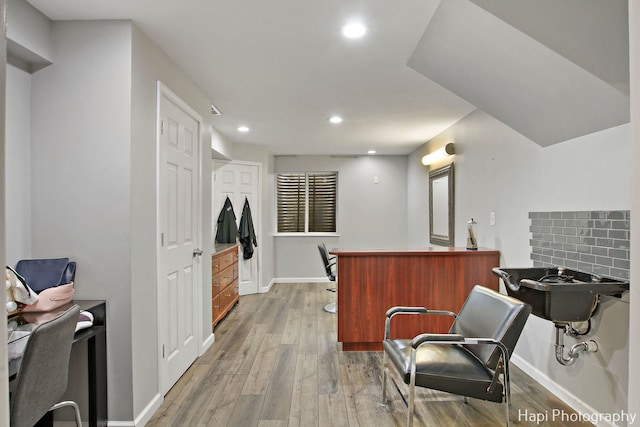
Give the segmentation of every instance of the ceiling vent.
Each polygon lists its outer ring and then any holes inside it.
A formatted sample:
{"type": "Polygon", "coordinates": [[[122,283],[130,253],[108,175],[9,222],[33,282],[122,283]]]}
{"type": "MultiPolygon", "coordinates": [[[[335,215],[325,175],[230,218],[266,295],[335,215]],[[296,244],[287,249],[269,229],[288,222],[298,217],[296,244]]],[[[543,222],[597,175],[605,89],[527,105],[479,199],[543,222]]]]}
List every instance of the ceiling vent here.
{"type": "Polygon", "coordinates": [[[211,114],[214,116],[218,116],[222,115],[222,114],[215,105],[211,104],[211,114]]]}

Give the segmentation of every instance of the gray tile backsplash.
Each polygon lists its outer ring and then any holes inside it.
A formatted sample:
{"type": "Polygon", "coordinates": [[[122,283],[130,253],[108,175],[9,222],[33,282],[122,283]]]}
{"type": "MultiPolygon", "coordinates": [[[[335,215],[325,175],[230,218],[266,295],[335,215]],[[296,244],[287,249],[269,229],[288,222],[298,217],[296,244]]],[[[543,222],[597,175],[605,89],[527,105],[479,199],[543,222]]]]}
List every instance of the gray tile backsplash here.
{"type": "Polygon", "coordinates": [[[530,212],[531,256],[535,267],[561,266],[613,277],[628,279],[630,267],[630,211],[569,211],[567,212],[530,212]]]}

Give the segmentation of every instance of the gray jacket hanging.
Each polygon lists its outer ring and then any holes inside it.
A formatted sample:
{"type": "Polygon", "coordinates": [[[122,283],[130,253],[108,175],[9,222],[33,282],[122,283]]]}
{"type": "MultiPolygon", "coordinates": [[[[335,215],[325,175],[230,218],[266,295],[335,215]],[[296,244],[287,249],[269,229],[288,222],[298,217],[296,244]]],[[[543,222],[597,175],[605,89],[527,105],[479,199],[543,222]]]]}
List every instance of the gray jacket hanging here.
{"type": "Polygon", "coordinates": [[[257,247],[257,241],[253,225],[251,211],[248,199],[245,198],[244,205],[240,221],[239,231],[240,243],[243,247],[243,258],[248,259],[252,258],[254,251],[252,244],[257,247]]]}
{"type": "Polygon", "coordinates": [[[217,222],[216,242],[220,244],[229,243],[235,243],[238,235],[238,231],[236,223],[236,219],[231,201],[227,195],[227,197],[223,207],[219,215],[217,222]]]}

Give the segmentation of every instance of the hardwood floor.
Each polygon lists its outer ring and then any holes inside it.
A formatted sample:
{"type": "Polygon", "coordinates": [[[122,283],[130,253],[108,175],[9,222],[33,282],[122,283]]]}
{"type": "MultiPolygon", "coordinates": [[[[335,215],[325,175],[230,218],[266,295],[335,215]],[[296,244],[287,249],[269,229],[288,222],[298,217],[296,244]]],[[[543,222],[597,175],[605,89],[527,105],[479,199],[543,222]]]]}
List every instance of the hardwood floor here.
{"type": "MultiPolygon", "coordinates": [[[[336,340],[336,316],[322,311],[324,305],[335,300],[336,294],[326,291],[328,284],[303,283],[299,284],[275,284],[268,294],[241,296],[240,302],[216,328],[214,346],[195,362],[165,397],[164,403],[150,421],[149,426],[192,426],[269,427],[300,426],[304,427],[405,426],[406,412],[398,394],[391,385],[388,394],[391,401],[384,406],[381,402],[382,352],[343,352],[336,340]]],[[[498,404],[471,399],[466,405],[459,396],[419,389],[416,395],[416,411],[415,426],[504,426],[504,407],[498,404]]],[[[511,424],[517,426],[575,426],[592,424],[554,419],[553,410],[569,416],[573,411],[512,364],[512,393],[511,424]],[[546,417],[539,422],[533,417],[546,417]]]]}

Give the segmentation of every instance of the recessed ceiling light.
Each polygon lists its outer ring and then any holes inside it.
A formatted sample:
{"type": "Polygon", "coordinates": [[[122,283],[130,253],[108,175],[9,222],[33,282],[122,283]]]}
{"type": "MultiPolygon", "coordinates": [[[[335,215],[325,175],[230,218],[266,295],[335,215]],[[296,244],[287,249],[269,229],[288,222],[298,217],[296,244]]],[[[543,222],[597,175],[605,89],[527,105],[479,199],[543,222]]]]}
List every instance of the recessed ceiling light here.
{"type": "Polygon", "coordinates": [[[373,155],[371,154],[376,154],[376,150],[368,150],[368,154],[373,155]]]}
{"type": "Polygon", "coordinates": [[[240,132],[247,132],[251,129],[249,127],[242,125],[244,126],[240,126],[236,129],[240,132]]]}
{"type": "Polygon", "coordinates": [[[366,27],[362,23],[358,22],[353,22],[347,24],[342,27],[342,33],[345,37],[350,38],[359,38],[365,35],[367,31],[366,27]]]}
{"type": "Polygon", "coordinates": [[[338,124],[343,122],[343,121],[342,117],[338,116],[333,116],[329,118],[329,121],[334,124],[338,124]]]}

